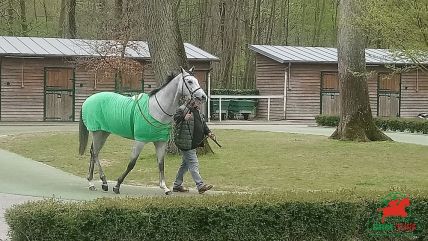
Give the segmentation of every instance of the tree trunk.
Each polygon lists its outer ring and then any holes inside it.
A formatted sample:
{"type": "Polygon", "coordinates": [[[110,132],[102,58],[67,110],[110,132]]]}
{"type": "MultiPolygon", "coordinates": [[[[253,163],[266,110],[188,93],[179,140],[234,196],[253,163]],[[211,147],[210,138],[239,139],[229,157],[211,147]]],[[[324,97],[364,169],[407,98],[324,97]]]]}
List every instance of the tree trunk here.
{"type": "Polygon", "coordinates": [[[261,34],[260,27],[261,19],[260,21],[261,5],[261,0],[256,0],[255,5],[256,3],[256,6],[254,14],[255,14],[254,19],[254,35],[252,43],[256,44],[260,44],[261,42],[261,34]],[[256,41],[258,42],[255,42],[256,41]]]}
{"type": "Polygon", "coordinates": [[[123,14],[123,0],[115,0],[114,16],[115,16],[116,21],[120,21],[123,14]]]}
{"type": "Polygon", "coordinates": [[[304,1],[303,1],[299,4],[301,4],[301,11],[300,26],[297,33],[296,38],[296,42],[299,47],[301,45],[301,41],[305,44],[306,34],[301,34],[306,32],[306,14],[307,3],[304,1]]]}
{"type": "Polygon", "coordinates": [[[73,39],[76,38],[77,34],[76,33],[76,21],[75,17],[76,11],[76,0],[69,0],[68,11],[68,31],[69,37],[73,39]]]}
{"type": "Polygon", "coordinates": [[[352,0],[341,0],[339,7],[339,12],[338,53],[338,65],[340,85],[341,105],[340,121],[336,130],[330,138],[342,140],[365,141],[391,140],[375,126],[372,116],[369,100],[365,60],[365,49],[364,36],[358,26],[354,24],[359,12],[359,4],[352,0]]]}
{"type": "Polygon", "coordinates": [[[335,41],[337,44],[337,35],[338,31],[337,27],[338,19],[338,9],[339,1],[341,0],[332,0],[332,7],[334,10],[334,15],[332,17],[332,30],[331,43],[333,44],[335,41]]]}
{"type": "Polygon", "coordinates": [[[271,0],[271,6],[268,23],[268,30],[266,35],[266,39],[265,43],[269,45],[273,44],[272,43],[272,39],[274,24],[274,19],[276,15],[276,0],[271,0]]]}
{"type": "Polygon", "coordinates": [[[13,4],[13,0],[8,0],[7,14],[8,32],[9,35],[12,36],[14,32],[13,28],[14,22],[14,13],[13,4]]]}
{"type": "Polygon", "coordinates": [[[179,27],[178,18],[178,14],[179,0],[146,0],[143,8],[144,10],[143,18],[147,31],[148,44],[152,62],[152,66],[157,83],[160,84],[165,81],[169,73],[179,70],[180,66],[187,69],[188,65],[184,47],[179,27]]]}
{"type": "Polygon", "coordinates": [[[314,17],[313,29],[312,38],[311,46],[316,46],[316,37],[318,33],[318,23],[320,20],[320,7],[319,0],[316,0],[315,6],[314,17]]]}
{"type": "Polygon", "coordinates": [[[253,0],[253,3],[251,8],[250,5],[249,0],[246,0],[244,6],[244,16],[245,20],[244,24],[245,34],[245,40],[246,44],[245,49],[245,56],[244,79],[244,83],[243,87],[245,88],[249,88],[250,87],[250,83],[253,83],[254,75],[254,66],[253,68],[254,62],[254,54],[248,48],[249,44],[253,44],[253,33],[254,27],[253,27],[255,15],[256,1],[257,0],[253,0]]]}
{"type": "Polygon", "coordinates": [[[200,19],[198,33],[198,45],[203,48],[205,47],[205,37],[206,37],[205,33],[207,32],[206,29],[207,23],[206,25],[207,17],[207,11],[208,5],[207,7],[208,2],[207,0],[203,0],[203,4],[201,0],[198,1],[199,15],[200,19]]]}
{"type": "MultiPolygon", "coordinates": [[[[162,84],[166,79],[169,73],[176,72],[178,73],[180,66],[187,69],[188,65],[183,42],[179,28],[178,17],[179,0],[146,0],[144,6],[143,20],[147,31],[148,44],[152,62],[151,65],[158,85],[162,84]]],[[[167,149],[168,153],[177,153],[178,151],[171,137],[167,149]]]]}
{"type": "Polygon", "coordinates": [[[45,16],[45,26],[47,30],[48,28],[48,15],[47,11],[48,13],[47,9],[46,0],[43,0],[44,18],[45,16]]]}
{"type": "Polygon", "coordinates": [[[26,18],[26,7],[25,0],[20,0],[19,4],[20,6],[20,14],[21,26],[22,34],[23,36],[27,36],[28,32],[28,26],[26,18]]]}
{"type": "Polygon", "coordinates": [[[63,34],[64,34],[65,22],[66,9],[67,5],[67,0],[61,0],[61,6],[59,18],[58,35],[60,37],[64,37],[63,34]]]}
{"type": "Polygon", "coordinates": [[[318,0],[316,6],[316,8],[317,10],[315,14],[315,21],[314,26],[315,26],[312,44],[312,46],[320,46],[320,39],[322,32],[322,25],[325,13],[325,10],[326,0],[319,0],[322,1],[321,6],[320,8],[318,0]]]}

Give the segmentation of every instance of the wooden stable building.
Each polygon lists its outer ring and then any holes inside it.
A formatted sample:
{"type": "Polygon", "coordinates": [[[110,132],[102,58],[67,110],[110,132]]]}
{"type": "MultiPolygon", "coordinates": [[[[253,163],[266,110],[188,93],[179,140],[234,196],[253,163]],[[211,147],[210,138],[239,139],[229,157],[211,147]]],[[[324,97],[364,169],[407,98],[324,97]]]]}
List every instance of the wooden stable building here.
{"type": "MultiPolygon", "coordinates": [[[[314,117],[321,114],[328,115],[339,115],[340,99],[337,60],[337,50],[333,48],[253,45],[249,48],[256,53],[256,87],[262,95],[283,95],[284,98],[271,100],[270,107],[270,118],[278,120],[286,119],[293,120],[314,119],[314,117]]],[[[419,113],[428,111],[428,71],[419,69],[413,69],[409,71],[393,74],[387,66],[392,65],[402,67],[410,65],[409,61],[395,57],[390,51],[383,49],[366,49],[366,56],[367,69],[369,73],[368,83],[370,103],[373,115],[381,117],[416,117],[419,113]]],[[[257,118],[267,118],[267,107],[266,100],[260,99],[257,111],[257,118]]]]}
{"type": "MultiPolygon", "coordinates": [[[[71,39],[24,37],[8,37],[0,36],[0,121],[78,121],[82,102],[89,96],[99,91],[119,91],[113,74],[105,73],[96,73],[88,69],[76,66],[72,61],[79,57],[100,57],[94,46],[102,46],[102,41],[71,39]]],[[[126,56],[139,61],[143,66],[143,72],[136,74],[124,74],[120,92],[129,94],[150,91],[157,86],[150,63],[150,56],[146,42],[132,41],[133,48],[126,48],[126,56]]],[[[206,90],[212,61],[218,61],[218,58],[190,44],[185,43],[185,49],[189,63],[195,66],[195,74],[202,88],[206,90]]]]}

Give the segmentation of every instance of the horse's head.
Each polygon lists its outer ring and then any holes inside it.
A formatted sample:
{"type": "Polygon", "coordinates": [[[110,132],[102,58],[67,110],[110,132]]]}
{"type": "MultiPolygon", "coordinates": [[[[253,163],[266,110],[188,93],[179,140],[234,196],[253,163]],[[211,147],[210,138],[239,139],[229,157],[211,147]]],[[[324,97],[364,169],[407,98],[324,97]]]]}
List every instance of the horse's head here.
{"type": "Polygon", "coordinates": [[[182,88],[182,92],[183,96],[186,96],[197,99],[203,102],[207,101],[207,96],[204,91],[200,86],[198,81],[193,74],[194,67],[192,67],[189,71],[185,71],[182,67],[181,70],[181,74],[183,82],[182,88]]]}

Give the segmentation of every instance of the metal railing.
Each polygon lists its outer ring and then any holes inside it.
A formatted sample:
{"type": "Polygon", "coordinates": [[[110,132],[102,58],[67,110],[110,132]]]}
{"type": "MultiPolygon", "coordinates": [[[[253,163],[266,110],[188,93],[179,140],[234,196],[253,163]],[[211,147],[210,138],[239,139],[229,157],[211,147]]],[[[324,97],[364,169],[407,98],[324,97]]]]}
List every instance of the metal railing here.
{"type": "Polygon", "coordinates": [[[214,99],[218,99],[219,103],[219,121],[223,120],[222,119],[221,116],[221,110],[222,112],[221,105],[222,99],[266,99],[268,100],[267,105],[267,116],[268,122],[270,119],[270,109],[271,99],[284,99],[284,104],[285,102],[285,96],[283,95],[210,95],[208,98],[208,121],[211,121],[211,100],[214,99]]]}

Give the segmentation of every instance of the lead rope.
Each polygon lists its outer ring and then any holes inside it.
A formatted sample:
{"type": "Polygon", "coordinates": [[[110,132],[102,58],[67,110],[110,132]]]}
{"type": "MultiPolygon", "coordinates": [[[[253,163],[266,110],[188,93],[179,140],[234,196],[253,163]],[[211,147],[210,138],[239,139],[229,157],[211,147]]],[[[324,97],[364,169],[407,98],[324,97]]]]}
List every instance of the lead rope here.
{"type": "Polygon", "coordinates": [[[147,123],[156,128],[160,129],[164,129],[169,125],[171,124],[169,123],[167,124],[159,123],[162,124],[157,126],[155,125],[151,122],[150,121],[145,115],[142,110],[139,104],[139,100],[138,97],[135,101],[141,115],[147,123]]]}
{"type": "Polygon", "coordinates": [[[156,94],[155,95],[155,99],[158,105],[164,114],[169,115],[167,116],[172,117],[173,115],[174,114],[169,114],[163,109],[158,100],[156,94]]]}

